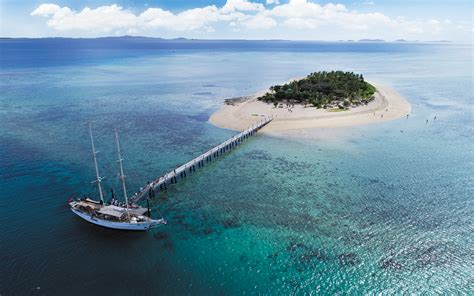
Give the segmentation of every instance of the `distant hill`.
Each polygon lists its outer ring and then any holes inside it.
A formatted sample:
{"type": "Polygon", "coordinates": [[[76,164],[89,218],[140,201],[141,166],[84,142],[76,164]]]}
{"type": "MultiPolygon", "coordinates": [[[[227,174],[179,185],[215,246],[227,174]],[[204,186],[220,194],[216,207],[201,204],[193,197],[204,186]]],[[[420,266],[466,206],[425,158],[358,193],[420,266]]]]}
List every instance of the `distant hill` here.
{"type": "Polygon", "coordinates": [[[381,39],[360,39],[357,41],[362,42],[385,42],[385,40],[381,39]]]}
{"type": "Polygon", "coordinates": [[[420,42],[417,40],[410,40],[402,39],[398,39],[393,41],[394,42],[407,42],[411,43],[420,42]]]}

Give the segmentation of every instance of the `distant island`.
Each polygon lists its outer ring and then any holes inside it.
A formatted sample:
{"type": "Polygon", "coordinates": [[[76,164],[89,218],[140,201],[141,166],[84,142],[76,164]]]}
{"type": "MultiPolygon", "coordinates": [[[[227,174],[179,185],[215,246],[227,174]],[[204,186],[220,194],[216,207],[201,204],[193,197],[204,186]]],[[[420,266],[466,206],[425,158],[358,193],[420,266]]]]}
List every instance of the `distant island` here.
{"type": "Polygon", "coordinates": [[[276,108],[281,102],[294,104],[295,103],[313,106],[317,108],[332,108],[337,107],[340,109],[347,109],[350,107],[356,107],[361,105],[365,105],[374,100],[375,87],[365,81],[362,74],[356,74],[352,72],[334,71],[328,72],[322,71],[309,74],[306,78],[292,81],[282,85],[271,86],[270,91],[256,99],[268,103],[272,103],[276,108]]]}

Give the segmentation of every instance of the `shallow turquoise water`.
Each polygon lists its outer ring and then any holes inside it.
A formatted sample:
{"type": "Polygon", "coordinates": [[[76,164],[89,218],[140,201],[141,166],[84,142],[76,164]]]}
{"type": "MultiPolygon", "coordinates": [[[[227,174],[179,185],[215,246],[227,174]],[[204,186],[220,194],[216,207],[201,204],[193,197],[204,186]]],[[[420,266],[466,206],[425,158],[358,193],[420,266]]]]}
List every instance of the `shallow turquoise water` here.
{"type": "Polygon", "coordinates": [[[302,294],[313,292],[324,294],[409,293],[468,293],[474,289],[474,268],[473,185],[472,47],[467,45],[393,45],[311,44],[296,43],[282,49],[265,44],[239,48],[190,48],[173,51],[143,51],[120,48],[85,50],[71,62],[54,52],[55,62],[45,63],[42,45],[21,44],[10,51],[11,44],[0,43],[3,49],[0,85],[0,222],[1,272],[0,293],[6,295],[83,293],[144,294],[302,294]],[[112,127],[119,128],[126,157],[125,165],[130,188],[136,188],[234,134],[207,124],[208,117],[227,97],[248,94],[313,71],[333,69],[361,72],[367,78],[390,85],[406,97],[412,105],[412,115],[407,119],[334,131],[337,136],[303,139],[256,136],[228,155],[213,162],[152,201],[170,223],[147,233],[126,233],[102,229],[85,223],[71,213],[66,204],[67,197],[93,192],[93,170],[86,126],[87,121],[93,122],[102,174],[106,176],[106,187],[118,188],[112,127]]]}

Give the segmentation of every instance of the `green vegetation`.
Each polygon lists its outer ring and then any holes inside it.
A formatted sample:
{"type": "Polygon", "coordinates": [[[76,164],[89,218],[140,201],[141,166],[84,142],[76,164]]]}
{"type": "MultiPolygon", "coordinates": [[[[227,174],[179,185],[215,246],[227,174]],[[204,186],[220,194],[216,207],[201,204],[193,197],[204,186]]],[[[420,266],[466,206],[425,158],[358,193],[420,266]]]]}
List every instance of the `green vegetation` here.
{"type": "Polygon", "coordinates": [[[257,99],[274,104],[275,108],[279,102],[308,104],[318,108],[335,108],[345,109],[359,105],[366,104],[374,99],[375,87],[365,81],[362,75],[351,72],[333,71],[329,72],[324,71],[320,72],[312,73],[305,78],[282,85],[276,85],[271,87],[269,92],[257,99]]]}

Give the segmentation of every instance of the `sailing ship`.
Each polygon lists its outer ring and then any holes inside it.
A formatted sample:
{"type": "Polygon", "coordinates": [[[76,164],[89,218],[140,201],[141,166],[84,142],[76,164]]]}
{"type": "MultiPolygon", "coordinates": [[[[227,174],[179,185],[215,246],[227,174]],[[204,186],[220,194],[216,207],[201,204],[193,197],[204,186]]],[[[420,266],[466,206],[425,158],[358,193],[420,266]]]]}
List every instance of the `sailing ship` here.
{"type": "Polygon", "coordinates": [[[151,211],[149,207],[145,208],[129,202],[126,186],[125,177],[118,133],[117,129],[115,129],[115,137],[117,148],[118,160],[120,171],[119,179],[121,180],[123,193],[125,202],[120,204],[113,196],[111,201],[107,203],[104,200],[104,196],[101,183],[103,179],[99,174],[97,159],[97,152],[95,148],[91,125],[89,122],[89,130],[96,176],[96,180],[94,181],[97,185],[99,194],[99,202],[88,197],[82,199],[70,200],[69,204],[73,213],[85,220],[96,225],[108,228],[123,230],[140,230],[144,231],[161,224],[167,224],[163,218],[155,220],[151,218],[151,211]]]}

